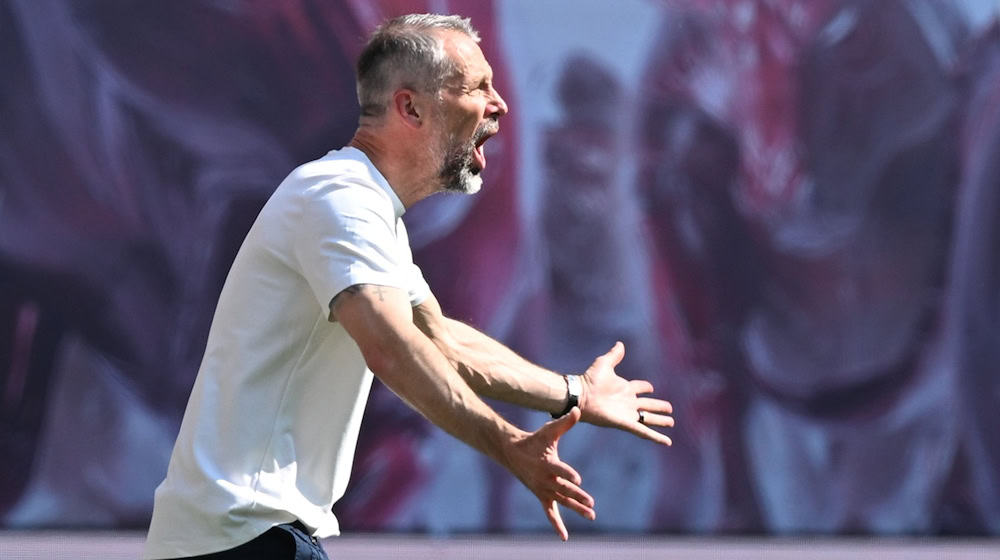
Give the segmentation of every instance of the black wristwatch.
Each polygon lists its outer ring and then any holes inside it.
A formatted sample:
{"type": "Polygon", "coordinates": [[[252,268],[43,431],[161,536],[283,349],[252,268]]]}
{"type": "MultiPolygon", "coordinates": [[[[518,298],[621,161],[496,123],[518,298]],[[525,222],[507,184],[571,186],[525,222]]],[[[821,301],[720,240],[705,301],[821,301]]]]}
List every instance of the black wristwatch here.
{"type": "Polygon", "coordinates": [[[579,375],[565,375],[564,377],[566,381],[567,389],[567,402],[565,407],[560,413],[552,413],[552,418],[560,418],[568,413],[579,404],[579,398],[582,392],[582,383],[579,375]]]}

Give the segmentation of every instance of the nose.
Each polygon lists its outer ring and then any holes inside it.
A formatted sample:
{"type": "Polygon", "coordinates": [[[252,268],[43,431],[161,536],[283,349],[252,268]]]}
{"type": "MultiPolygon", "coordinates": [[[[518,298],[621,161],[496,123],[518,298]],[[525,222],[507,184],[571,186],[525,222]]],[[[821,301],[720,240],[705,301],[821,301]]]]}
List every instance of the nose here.
{"type": "Polygon", "coordinates": [[[489,112],[487,116],[492,117],[498,117],[506,115],[508,112],[508,107],[506,103],[495,88],[492,88],[492,98],[488,108],[489,112]]]}

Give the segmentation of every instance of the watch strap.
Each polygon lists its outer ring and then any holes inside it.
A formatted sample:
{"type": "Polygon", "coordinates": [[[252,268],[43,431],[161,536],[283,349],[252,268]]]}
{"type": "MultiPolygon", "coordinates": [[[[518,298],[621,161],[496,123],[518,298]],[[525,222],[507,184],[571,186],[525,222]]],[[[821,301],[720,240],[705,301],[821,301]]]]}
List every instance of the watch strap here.
{"type": "Polygon", "coordinates": [[[578,406],[580,397],[582,393],[582,383],[579,375],[564,375],[567,388],[567,400],[565,408],[561,412],[552,414],[552,418],[559,418],[569,413],[574,407],[578,406]]]}

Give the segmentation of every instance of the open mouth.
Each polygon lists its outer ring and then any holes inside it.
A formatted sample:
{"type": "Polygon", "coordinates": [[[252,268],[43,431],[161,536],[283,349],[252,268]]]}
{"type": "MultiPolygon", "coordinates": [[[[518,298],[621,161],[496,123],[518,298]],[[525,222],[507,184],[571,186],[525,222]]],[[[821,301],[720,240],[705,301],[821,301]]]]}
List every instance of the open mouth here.
{"type": "Polygon", "coordinates": [[[486,168],[486,159],[484,151],[484,145],[486,141],[498,132],[497,127],[495,122],[491,122],[480,127],[475,136],[474,143],[473,157],[476,163],[477,173],[486,168]]]}

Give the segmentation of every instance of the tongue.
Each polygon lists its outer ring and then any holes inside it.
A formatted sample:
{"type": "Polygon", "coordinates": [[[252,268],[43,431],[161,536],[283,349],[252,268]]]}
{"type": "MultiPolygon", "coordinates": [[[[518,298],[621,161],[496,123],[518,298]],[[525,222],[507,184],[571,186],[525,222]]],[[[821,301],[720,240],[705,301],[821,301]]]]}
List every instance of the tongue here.
{"type": "Polygon", "coordinates": [[[483,145],[481,144],[475,148],[474,152],[474,156],[480,170],[485,169],[486,165],[486,160],[483,149],[483,145]]]}

